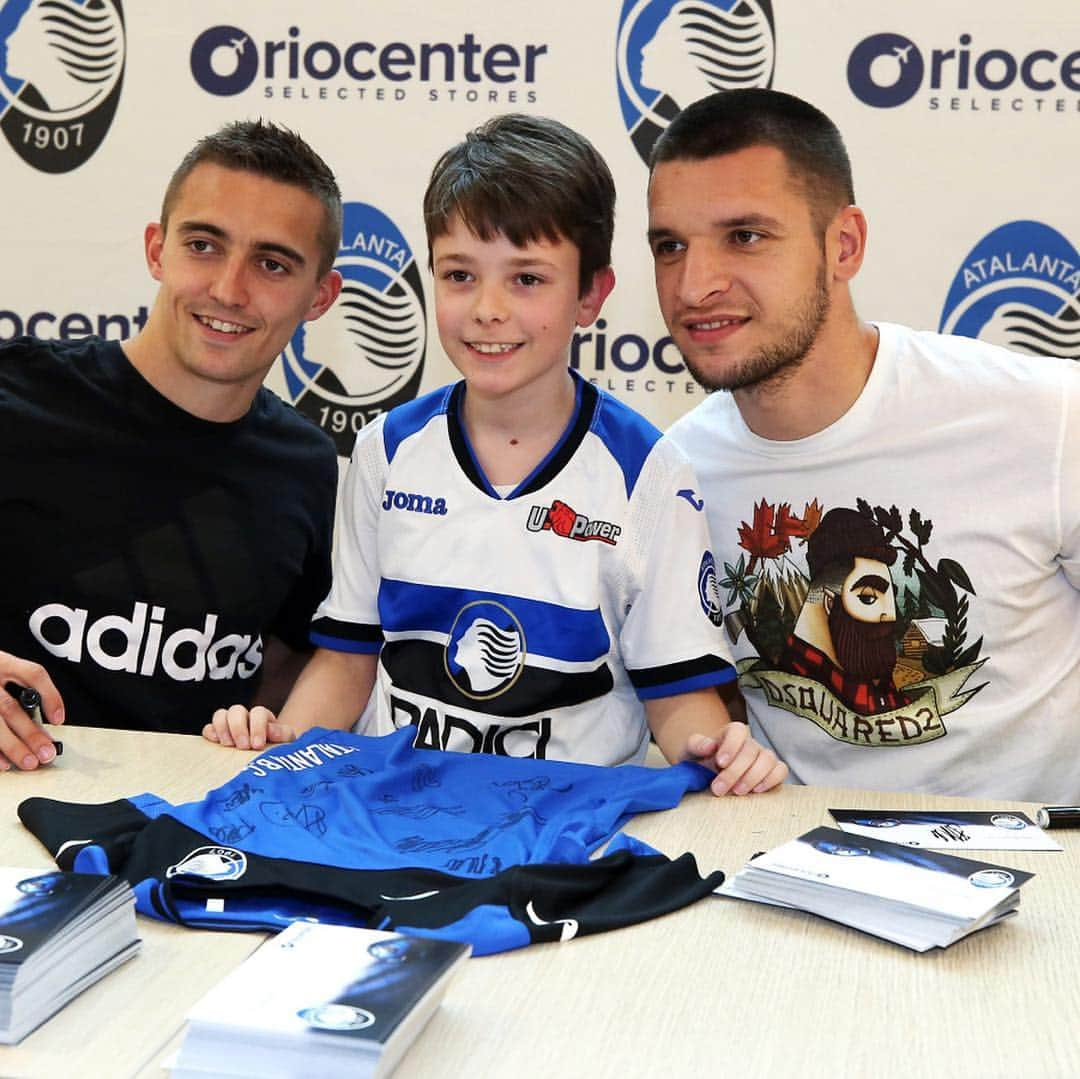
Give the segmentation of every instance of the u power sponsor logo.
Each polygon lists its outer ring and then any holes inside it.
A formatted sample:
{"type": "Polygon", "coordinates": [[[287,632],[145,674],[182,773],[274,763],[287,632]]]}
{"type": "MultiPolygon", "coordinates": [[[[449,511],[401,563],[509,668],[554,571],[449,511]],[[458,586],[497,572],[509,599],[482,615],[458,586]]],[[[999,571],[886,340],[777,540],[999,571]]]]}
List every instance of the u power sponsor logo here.
{"type": "Polygon", "coordinates": [[[397,102],[418,97],[422,100],[521,104],[537,102],[535,83],[549,46],[533,42],[485,42],[472,32],[464,32],[458,40],[429,41],[407,40],[371,41],[337,35],[331,39],[293,24],[275,38],[256,36],[235,25],[223,24],[204,30],[192,43],[189,68],[197,85],[216,97],[243,94],[257,84],[263,98],[316,102],[361,100],[397,102]]]}
{"type": "Polygon", "coordinates": [[[344,204],[343,246],[334,265],[345,281],[337,302],[319,319],[301,324],[282,357],[287,391],[298,410],[322,427],[334,440],[340,456],[350,456],[356,433],[379,414],[415,397],[422,377],[426,346],[427,322],[421,275],[410,246],[394,222],[376,207],[362,203],[344,204]]]}
{"type": "Polygon", "coordinates": [[[930,49],[899,33],[887,32],[870,35],[854,46],[847,64],[847,80],[853,95],[865,104],[877,108],[894,108],[913,103],[932,110],[959,112],[999,111],[1060,113],[1080,111],[1080,49],[1039,47],[1025,52],[1001,47],[1000,43],[982,44],[969,33],[960,33],[954,42],[930,49]]]}
{"type": "Polygon", "coordinates": [[[622,531],[621,527],[611,522],[602,520],[592,520],[583,514],[578,513],[566,503],[556,499],[548,506],[531,506],[526,524],[527,530],[531,532],[551,531],[558,536],[582,542],[595,540],[611,546],[615,546],[622,531]]]}
{"type": "Polygon", "coordinates": [[[8,0],[0,4],[0,128],[11,147],[28,164],[43,173],[68,173],[85,163],[101,145],[113,120],[121,92],[126,60],[126,35],[121,0],[8,0]]]}
{"type": "Polygon", "coordinates": [[[955,276],[945,302],[939,330],[980,339],[1028,354],[1064,356],[1080,361],[1080,253],[1066,237],[1048,225],[1034,221],[1015,221],[994,229],[975,245],[955,276]]]}
{"type": "Polygon", "coordinates": [[[262,661],[262,638],[258,635],[231,633],[216,638],[218,615],[206,614],[202,627],[173,629],[166,623],[167,613],[164,607],[135,601],[130,617],[113,613],[93,619],[87,609],[71,607],[61,603],[46,603],[31,613],[28,625],[35,639],[52,655],[76,663],[90,661],[107,670],[152,677],[162,674],[178,682],[250,678],[260,669],[262,661]]]}
{"type": "Polygon", "coordinates": [[[775,57],[775,37],[771,0],[623,0],[616,46],[616,66],[619,100],[625,125],[641,159],[646,161],[655,141],[682,108],[716,90],[771,86],[775,57]]]}

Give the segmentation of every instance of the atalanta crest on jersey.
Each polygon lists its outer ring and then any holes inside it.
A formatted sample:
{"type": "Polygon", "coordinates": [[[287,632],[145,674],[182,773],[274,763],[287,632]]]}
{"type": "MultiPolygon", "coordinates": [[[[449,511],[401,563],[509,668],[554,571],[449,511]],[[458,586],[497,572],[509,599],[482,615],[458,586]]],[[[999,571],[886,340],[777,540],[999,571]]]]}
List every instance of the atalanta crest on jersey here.
{"type": "Polygon", "coordinates": [[[717,90],[771,86],[774,68],[775,40],[771,0],[623,0],[616,49],[618,91],[624,122],[640,157],[646,162],[654,143],[677,113],[689,104],[717,90]]]}
{"type": "Polygon", "coordinates": [[[475,601],[462,608],[455,619],[444,654],[445,670],[456,688],[467,697],[478,700],[486,700],[499,696],[515,683],[524,669],[526,653],[525,634],[520,622],[508,607],[492,601],[475,601]]]}
{"type": "Polygon", "coordinates": [[[717,577],[714,557],[710,551],[705,551],[698,569],[698,593],[703,612],[713,624],[719,626],[723,619],[723,613],[717,581],[717,577]]]}
{"type": "Polygon", "coordinates": [[[0,5],[0,129],[15,152],[32,167],[44,173],[66,173],[84,164],[101,145],[109,129],[118,104],[126,63],[126,39],[121,0],[8,0],[0,5]]]}
{"type": "Polygon", "coordinates": [[[1015,221],[993,230],[976,244],[957,272],[944,305],[939,330],[980,339],[1028,354],[1065,357],[1080,361],[1080,253],[1066,237],[1048,225],[1034,221],[1015,221]]]}
{"type": "Polygon", "coordinates": [[[177,863],[166,869],[166,878],[184,875],[196,876],[205,879],[220,881],[236,880],[243,876],[247,867],[247,857],[243,852],[230,847],[214,846],[204,846],[194,850],[177,863]]]}
{"type": "Polygon", "coordinates": [[[426,312],[420,271],[409,245],[397,226],[376,207],[362,203],[344,204],[343,244],[334,266],[345,280],[338,301],[319,319],[300,324],[282,358],[288,395],[299,410],[313,420],[333,438],[340,456],[350,456],[356,433],[376,416],[415,397],[421,380],[426,347],[426,312]]]}
{"type": "Polygon", "coordinates": [[[975,589],[962,564],[933,552],[933,523],[913,508],[905,518],[897,507],[883,508],[858,499],[855,508],[837,507],[824,511],[815,498],[799,517],[786,502],[775,506],[762,499],[738,531],[739,558],[723,564],[724,574],[717,582],[727,606],[723,621],[730,639],[737,643],[744,633],[757,654],[738,661],[739,683],[745,693],[763,693],[769,704],[813,723],[836,740],[863,746],[899,746],[925,743],[947,735],[945,718],[986,686],[966,684],[988,660],[981,656],[983,638],[970,639],[969,620],[975,589]]]}

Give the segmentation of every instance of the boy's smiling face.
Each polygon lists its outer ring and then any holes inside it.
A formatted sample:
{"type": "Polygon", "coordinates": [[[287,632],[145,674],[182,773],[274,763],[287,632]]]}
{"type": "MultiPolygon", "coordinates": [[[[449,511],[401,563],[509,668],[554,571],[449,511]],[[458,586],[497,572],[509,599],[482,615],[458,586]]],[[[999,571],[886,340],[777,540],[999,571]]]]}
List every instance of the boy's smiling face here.
{"type": "Polygon", "coordinates": [[[518,247],[500,233],[485,241],[477,237],[456,214],[450,218],[448,231],[432,240],[437,327],[444,350],[468,383],[470,395],[498,400],[525,394],[531,403],[543,408],[545,400],[556,400],[565,387],[569,348],[576,327],[592,324],[615,281],[610,267],[597,272],[586,294],[579,296],[579,250],[566,238],[553,242],[542,239],[518,247]]]}

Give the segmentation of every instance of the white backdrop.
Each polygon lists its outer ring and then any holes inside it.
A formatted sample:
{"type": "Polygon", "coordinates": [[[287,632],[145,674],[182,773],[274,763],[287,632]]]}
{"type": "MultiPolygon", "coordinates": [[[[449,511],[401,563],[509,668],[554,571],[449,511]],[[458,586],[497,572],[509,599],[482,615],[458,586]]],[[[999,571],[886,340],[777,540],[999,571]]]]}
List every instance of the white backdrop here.
{"type": "Polygon", "coordinates": [[[297,128],[335,168],[347,205],[347,236],[339,261],[351,299],[373,305],[375,327],[368,339],[353,337],[340,317],[296,338],[267,381],[338,436],[339,450],[347,454],[352,430],[384,407],[453,378],[435,335],[420,205],[428,173],[438,154],[491,114],[520,109],[554,116],[584,132],[607,158],[620,189],[614,260],[619,281],[600,322],[579,344],[574,359],[581,370],[664,426],[701,399],[659,321],[644,238],[646,169],[640,153],[674,110],[717,85],[768,85],[804,96],[834,117],[854,158],[857,197],[871,221],[869,255],[855,289],[863,316],[988,337],[1036,352],[1080,356],[1080,215],[1076,193],[1080,117],[1080,6],[1073,0],[932,2],[910,0],[522,0],[481,6],[461,0],[225,0],[87,0],[8,0],[0,4],[0,336],[127,336],[154,297],[140,252],[143,225],[156,218],[165,180],[196,139],[229,119],[265,116],[297,128]]]}

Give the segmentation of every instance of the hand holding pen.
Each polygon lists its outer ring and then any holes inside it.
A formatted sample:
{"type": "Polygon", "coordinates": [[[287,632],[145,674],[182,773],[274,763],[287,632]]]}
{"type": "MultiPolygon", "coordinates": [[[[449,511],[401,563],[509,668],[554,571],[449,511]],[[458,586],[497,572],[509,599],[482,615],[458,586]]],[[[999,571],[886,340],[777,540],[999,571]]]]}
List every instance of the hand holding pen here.
{"type": "Polygon", "coordinates": [[[0,739],[0,771],[7,771],[13,766],[22,770],[31,770],[43,764],[51,763],[62,750],[62,744],[56,744],[43,728],[42,723],[60,724],[64,723],[64,707],[59,693],[43,667],[4,652],[0,652],[0,739]]]}

